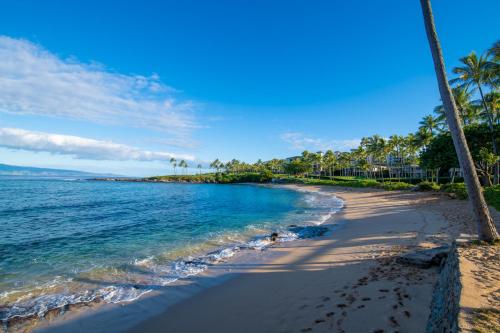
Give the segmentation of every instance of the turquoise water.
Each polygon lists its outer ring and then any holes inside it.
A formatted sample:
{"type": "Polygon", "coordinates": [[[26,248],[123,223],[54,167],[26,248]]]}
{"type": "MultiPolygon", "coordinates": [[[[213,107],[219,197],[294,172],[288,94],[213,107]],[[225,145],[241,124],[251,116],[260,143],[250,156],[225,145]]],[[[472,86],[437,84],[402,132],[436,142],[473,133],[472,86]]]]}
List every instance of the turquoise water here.
{"type": "Polygon", "coordinates": [[[244,249],[263,250],[269,245],[268,235],[277,230],[280,242],[313,235],[318,229],[300,227],[320,224],[341,206],[341,201],[329,196],[276,188],[247,185],[169,184],[88,181],[84,180],[0,178],[0,287],[0,320],[5,321],[15,316],[42,315],[48,310],[70,304],[100,300],[107,302],[129,301],[181,278],[196,274],[244,249]]]}

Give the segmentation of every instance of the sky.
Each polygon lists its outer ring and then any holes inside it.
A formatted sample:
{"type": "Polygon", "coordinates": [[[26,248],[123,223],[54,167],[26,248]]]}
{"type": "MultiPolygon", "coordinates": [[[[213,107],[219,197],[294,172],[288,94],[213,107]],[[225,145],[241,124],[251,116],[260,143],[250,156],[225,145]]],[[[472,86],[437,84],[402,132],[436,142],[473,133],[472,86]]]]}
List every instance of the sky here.
{"type": "MultiPolygon", "coordinates": [[[[109,1],[24,1],[4,0],[0,5],[0,163],[31,166],[64,168],[136,176],[171,173],[169,158],[185,159],[191,167],[217,159],[226,160],[235,158],[249,162],[292,156],[304,150],[348,150],[356,146],[361,137],[376,134],[383,136],[413,132],[417,129],[419,120],[440,103],[435,75],[418,0],[286,1],[109,1]]],[[[434,15],[448,70],[458,65],[458,59],[473,50],[482,53],[500,37],[500,2],[496,0],[457,0],[433,0],[434,15]]]]}

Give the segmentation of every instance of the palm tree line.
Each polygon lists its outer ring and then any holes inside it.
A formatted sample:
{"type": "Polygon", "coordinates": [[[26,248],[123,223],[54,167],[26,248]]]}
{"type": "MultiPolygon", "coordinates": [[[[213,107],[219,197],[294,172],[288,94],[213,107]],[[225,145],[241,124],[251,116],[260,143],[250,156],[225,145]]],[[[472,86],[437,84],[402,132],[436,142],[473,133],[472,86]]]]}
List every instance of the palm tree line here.
{"type": "MultiPolygon", "coordinates": [[[[439,174],[439,170],[422,170],[418,167],[420,152],[428,146],[436,136],[449,130],[443,105],[438,105],[434,110],[434,115],[428,114],[420,121],[418,130],[405,136],[393,135],[387,138],[376,135],[362,138],[359,146],[348,152],[335,152],[331,150],[314,152],[304,151],[301,155],[291,159],[274,159],[264,162],[260,160],[252,164],[247,163],[234,159],[225,163],[216,158],[210,165],[217,173],[222,170],[230,173],[261,172],[265,170],[277,173],[299,174],[304,176],[321,175],[333,177],[334,175],[347,176],[360,176],[379,179],[424,178],[433,180],[439,174]]],[[[450,82],[460,121],[462,126],[467,126],[477,124],[487,124],[491,134],[493,151],[485,151],[482,155],[486,156],[489,165],[498,165],[498,154],[493,125],[500,124],[499,97],[498,85],[500,81],[499,40],[491,48],[478,57],[474,51],[460,59],[460,66],[453,68],[452,72],[456,75],[450,82]]],[[[495,177],[495,184],[498,184],[498,177],[495,177]]]]}

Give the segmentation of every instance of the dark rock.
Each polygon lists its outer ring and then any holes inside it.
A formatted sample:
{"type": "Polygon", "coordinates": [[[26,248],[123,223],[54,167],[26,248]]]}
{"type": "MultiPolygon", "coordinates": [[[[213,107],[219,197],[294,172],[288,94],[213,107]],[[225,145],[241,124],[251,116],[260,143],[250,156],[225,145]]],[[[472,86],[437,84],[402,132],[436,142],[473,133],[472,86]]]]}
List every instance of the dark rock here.
{"type": "Polygon", "coordinates": [[[446,258],[449,252],[450,247],[446,245],[430,249],[422,250],[404,254],[397,258],[398,262],[403,264],[416,266],[422,268],[428,268],[434,266],[438,266],[441,264],[442,260],[446,258]]]}
{"type": "Polygon", "coordinates": [[[270,237],[271,241],[274,242],[276,241],[279,235],[277,234],[279,233],[273,232],[270,237]]]}

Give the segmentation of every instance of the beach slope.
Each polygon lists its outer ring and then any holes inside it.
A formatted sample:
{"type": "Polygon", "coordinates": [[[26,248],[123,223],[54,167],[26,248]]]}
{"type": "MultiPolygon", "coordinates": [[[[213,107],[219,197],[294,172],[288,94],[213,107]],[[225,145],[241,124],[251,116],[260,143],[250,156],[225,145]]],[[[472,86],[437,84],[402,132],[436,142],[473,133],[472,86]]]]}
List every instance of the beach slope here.
{"type": "MultiPolygon", "coordinates": [[[[343,225],[329,235],[320,238],[283,244],[268,250],[280,253],[274,260],[259,265],[230,263],[218,265],[216,269],[237,272],[237,277],[208,289],[169,308],[163,313],[144,321],[129,332],[320,332],[326,331],[345,332],[423,332],[428,318],[433,286],[439,273],[437,267],[425,269],[400,264],[395,260],[400,254],[417,249],[434,247],[451,242],[466,226],[458,224],[461,212],[467,212],[466,201],[451,200],[426,194],[407,192],[388,192],[369,190],[321,188],[345,200],[345,208],[333,219],[337,222],[342,221],[343,225]]],[[[309,186],[308,190],[320,190],[309,186]]]]}

